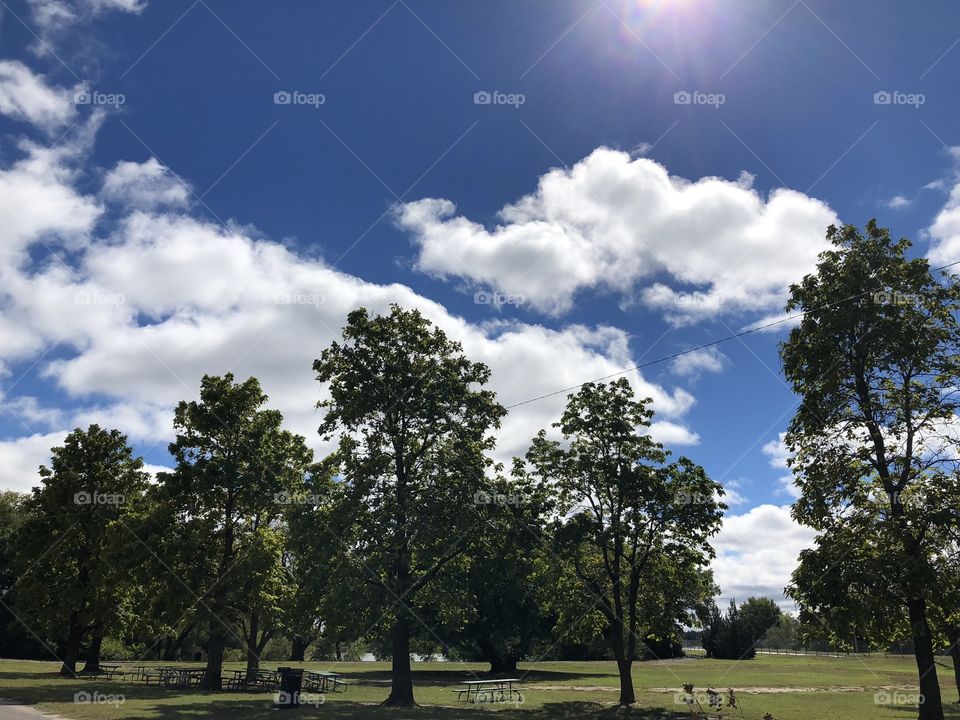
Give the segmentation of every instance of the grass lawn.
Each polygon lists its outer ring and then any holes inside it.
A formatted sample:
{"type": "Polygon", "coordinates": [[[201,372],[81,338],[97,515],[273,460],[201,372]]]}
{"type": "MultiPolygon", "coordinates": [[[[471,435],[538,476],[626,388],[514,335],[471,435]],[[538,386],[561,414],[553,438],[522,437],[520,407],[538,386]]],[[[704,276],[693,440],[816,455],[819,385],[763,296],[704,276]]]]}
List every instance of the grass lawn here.
{"type": "MultiPolygon", "coordinates": [[[[917,716],[915,705],[879,705],[874,702],[875,693],[917,693],[913,658],[837,658],[801,656],[761,656],[752,661],[719,661],[696,658],[636,664],[633,675],[639,703],[628,715],[638,718],[690,718],[690,709],[674,700],[682,683],[694,683],[698,689],[735,687],[747,720],[760,720],[767,711],[780,720],[910,719],[917,716]]],[[[389,665],[385,663],[304,663],[305,668],[342,672],[351,684],[346,693],[326,696],[322,704],[303,706],[291,716],[349,720],[427,718],[466,720],[497,714],[497,720],[596,717],[619,716],[627,713],[614,707],[618,689],[616,666],[611,662],[559,662],[522,665],[517,675],[523,678],[524,704],[476,708],[457,703],[452,687],[485,671],[485,665],[456,663],[418,663],[414,665],[416,696],[421,707],[410,711],[377,707],[389,691],[389,665]]],[[[58,677],[56,663],[0,660],[0,697],[19,701],[70,719],[140,718],[158,720],[181,718],[242,720],[277,717],[269,694],[213,693],[174,690],[114,680],[68,680],[58,677]],[[74,695],[83,691],[123,702],[75,703],[74,695]]],[[[943,666],[940,677],[948,718],[960,719],[960,707],[950,668],[943,666]]],[[[228,669],[239,669],[241,664],[228,664],[228,669]]]]}

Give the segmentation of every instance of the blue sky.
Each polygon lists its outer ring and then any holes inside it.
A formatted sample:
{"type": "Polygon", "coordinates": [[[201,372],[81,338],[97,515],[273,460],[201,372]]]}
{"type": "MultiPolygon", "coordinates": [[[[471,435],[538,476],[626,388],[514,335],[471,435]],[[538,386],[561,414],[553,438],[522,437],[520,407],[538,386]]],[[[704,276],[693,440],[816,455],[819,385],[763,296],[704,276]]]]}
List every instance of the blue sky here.
{"type": "MultiPolygon", "coordinates": [[[[331,339],[351,306],[385,307],[391,300],[420,307],[492,367],[501,402],[510,404],[709,342],[764,319],[780,318],[786,285],[810,269],[830,220],[861,224],[873,216],[937,261],[960,260],[955,164],[959,11],[954,3],[676,0],[525,1],[307,0],[4,0],[0,5],[0,237],[4,287],[0,292],[0,402],[0,487],[27,488],[49,449],[74,425],[95,420],[124,428],[151,465],[166,466],[171,404],[196,392],[201,372],[256,374],[294,426],[321,450],[312,406],[321,396],[308,364],[331,339]],[[507,304],[477,303],[477,293],[501,293],[507,304]],[[477,103],[477,93],[500,93],[492,103],[477,103]]],[[[735,492],[716,567],[725,593],[778,592],[808,534],[791,523],[778,443],[795,400],[780,376],[776,348],[785,326],[627,375],[652,397],[662,423],[654,433],[677,452],[691,456],[735,492]]],[[[503,458],[513,454],[560,410],[561,397],[513,410],[500,439],[503,458]]]]}

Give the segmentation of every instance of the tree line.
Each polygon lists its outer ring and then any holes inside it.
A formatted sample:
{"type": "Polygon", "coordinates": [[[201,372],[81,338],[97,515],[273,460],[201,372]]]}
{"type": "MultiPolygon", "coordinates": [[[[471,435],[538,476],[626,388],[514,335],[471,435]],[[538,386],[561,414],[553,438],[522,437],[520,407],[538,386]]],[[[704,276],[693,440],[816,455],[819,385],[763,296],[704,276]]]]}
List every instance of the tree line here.
{"type": "Polygon", "coordinates": [[[393,663],[388,705],[414,705],[411,653],[488,661],[492,672],[513,672],[519,661],[568,656],[611,657],[621,672],[621,704],[635,702],[630,668],[635,659],[678,654],[681,628],[699,624],[717,592],[709,567],[723,511],[722,487],[687,457],[675,458],[649,435],[653,411],[626,380],[587,384],[574,393],[552,429],[540,431],[508,470],[491,459],[496,431],[506,412],[488,388],[489,368],[466,358],[460,345],[417,312],[395,307],[377,317],[360,308],[349,315],[340,340],[323,350],[312,368],[327,397],[319,403],[321,437],[336,447],[329,456],[316,459],[303,437],[290,432],[255,378],[204,376],[197,399],[177,404],[170,451],[175,467],[152,479],[120,430],[93,425],[72,431],[39,474],[39,484],[29,495],[4,494],[0,503],[0,597],[7,627],[0,653],[51,653],[62,661],[62,674],[97,671],[106,644],[134,648],[136,657],[206,660],[203,688],[220,689],[224,659],[241,655],[253,674],[271,642],[288,641],[290,658],[342,656],[344,649],[362,647],[393,663]]]}
{"type": "MultiPolygon", "coordinates": [[[[722,487],[687,457],[674,458],[649,435],[653,411],[625,380],[582,385],[549,431],[541,430],[508,470],[491,460],[495,434],[506,411],[486,387],[491,372],[418,313],[395,307],[380,317],[359,309],[349,315],[340,340],[325,348],[312,367],[326,391],[319,434],[337,449],[316,461],[303,438],[287,432],[255,379],[205,376],[199,398],[176,407],[175,469],[151,482],[120,431],[93,427],[73,432],[40,472],[40,486],[27,497],[5,495],[0,507],[0,609],[25,642],[54,648],[71,674],[83,649],[94,668],[104,639],[150,639],[149,652],[177,653],[191,643],[205,650],[208,688],[218,687],[225,651],[241,648],[252,670],[272,638],[289,638],[299,658],[310,646],[345,647],[362,640],[393,662],[389,705],[414,704],[410,653],[441,651],[450,657],[488,660],[495,671],[512,670],[518,660],[547,658],[558,649],[595,652],[600,645],[619,665],[622,704],[634,702],[630,667],[639,656],[671,654],[683,628],[702,627],[713,654],[749,656],[758,627],[775,619],[773,609],[758,602],[720,614],[709,564],[723,512],[722,487]]],[[[935,650],[949,647],[960,688],[960,460],[957,450],[960,391],[960,282],[907,254],[911,245],[871,220],[864,229],[831,226],[815,271],[791,288],[787,309],[800,319],[780,348],[784,376],[800,400],[785,437],[798,498],[791,508],[795,520],[817,531],[814,546],[803,552],[786,591],[798,604],[802,640],[843,649],[908,645],[915,655],[921,695],[920,720],[943,720],[935,650]]]]}

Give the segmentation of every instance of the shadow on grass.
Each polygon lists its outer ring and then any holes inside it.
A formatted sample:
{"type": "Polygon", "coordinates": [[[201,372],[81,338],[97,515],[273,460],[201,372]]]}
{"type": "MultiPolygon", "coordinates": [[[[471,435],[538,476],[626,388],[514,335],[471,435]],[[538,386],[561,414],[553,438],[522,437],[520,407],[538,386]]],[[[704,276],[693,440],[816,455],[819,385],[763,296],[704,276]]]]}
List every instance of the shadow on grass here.
{"type": "MultiPolygon", "coordinates": [[[[611,683],[616,680],[617,675],[603,672],[585,672],[517,669],[514,673],[503,673],[491,674],[487,672],[449,669],[451,670],[414,670],[413,675],[414,686],[452,685],[467,680],[478,678],[484,679],[502,677],[520,678],[525,682],[564,681],[601,677],[612,678],[611,683]]],[[[389,684],[391,680],[391,672],[389,668],[382,670],[377,670],[354,673],[344,673],[344,679],[359,684],[369,683],[374,685],[389,684]]]]}
{"type": "MultiPolygon", "coordinates": [[[[502,709],[498,710],[428,706],[404,709],[390,708],[346,701],[337,701],[319,707],[305,706],[296,711],[281,713],[279,717],[324,718],[335,720],[493,720],[578,720],[585,717],[600,720],[615,720],[620,718],[635,720],[689,720],[689,716],[672,713],[663,708],[649,709],[629,709],[604,707],[594,703],[580,702],[550,703],[535,709],[502,709]]],[[[277,718],[277,712],[264,703],[256,708],[245,702],[185,703],[174,706],[155,706],[141,715],[125,715],[132,720],[172,720],[176,718],[189,718],[211,720],[229,717],[233,720],[258,720],[262,718],[277,718]]]]}

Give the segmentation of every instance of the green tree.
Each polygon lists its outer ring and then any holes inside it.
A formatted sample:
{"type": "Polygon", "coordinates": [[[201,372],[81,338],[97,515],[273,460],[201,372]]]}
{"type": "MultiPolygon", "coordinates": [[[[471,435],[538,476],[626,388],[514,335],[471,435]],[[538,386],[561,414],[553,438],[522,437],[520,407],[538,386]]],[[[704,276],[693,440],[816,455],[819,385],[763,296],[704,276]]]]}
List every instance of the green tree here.
{"type": "MultiPolygon", "coordinates": [[[[25,504],[27,516],[16,535],[18,585],[16,593],[18,613],[30,627],[62,640],[61,650],[62,674],[73,677],[85,637],[102,638],[105,633],[119,629],[133,594],[125,547],[131,540],[128,524],[134,507],[148,482],[141,458],[135,457],[122,432],[91,425],[87,430],[77,429],[68,434],[62,446],[52,448],[52,467],[40,467],[41,485],[35,488],[25,504]]],[[[84,671],[98,671],[98,654],[90,655],[84,671]]]]}
{"type": "Polygon", "coordinates": [[[246,649],[248,668],[256,668],[265,633],[268,640],[284,582],[282,563],[283,536],[277,520],[282,513],[285,498],[298,493],[313,458],[302,437],[283,430],[281,412],[262,408],[268,399],[255,377],[237,383],[229,372],[223,376],[203,376],[199,401],[181,402],[175,412],[176,440],[168,447],[176,462],[175,472],[160,475],[161,489],[172,524],[165,534],[171,556],[160,555],[177,577],[170,590],[181,594],[186,587],[208,632],[207,645],[208,658],[203,683],[204,689],[221,689],[223,654],[230,642],[246,649]]]}
{"type": "Polygon", "coordinates": [[[518,662],[525,659],[537,645],[550,637],[554,618],[550,617],[546,609],[555,587],[552,553],[544,539],[548,514],[553,508],[552,497],[530,483],[528,478],[522,476],[509,480],[501,478],[490,481],[474,498],[484,516],[484,522],[470,538],[463,562],[451,565],[452,569],[443,576],[442,582],[463,590],[462,613],[454,619],[442,634],[464,659],[489,661],[491,673],[516,673],[518,662]]]}
{"type": "Polygon", "coordinates": [[[473,500],[491,463],[485,455],[494,443],[491,433],[505,412],[490,391],[480,389],[491,376],[488,367],[465,358],[460,347],[420,314],[394,305],[388,315],[371,317],[364,308],[351,312],[340,343],[332,343],[313,364],[319,381],[329,386],[329,399],[317,404],[325,414],[319,433],[328,439],[339,433],[338,459],[343,478],[337,513],[337,536],[361,568],[372,591],[360,597],[387,615],[392,626],[392,687],[385,705],[415,705],[409,656],[412,625],[419,622],[414,611],[420,594],[446,564],[463,553],[463,542],[480,520],[473,500]]]}
{"type": "Polygon", "coordinates": [[[17,582],[17,574],[15,564],[15,539],[18,529],[26,519],[28,495],[4,490],[0,495],[0,657],[37,657],[45,648],[32,637],[28,633],[16,619],[11,611],[11,606],[15,604],[13,596],[17,582]]]}
{"type": "MultiPolygon", "coordinates": [[[[960,328],[957,318],[960,294],[952,276],[942,285],[933,275],[926,260],[906,258],[909,240],[893,241],[888,230],[871,220],[862,234],[855,226],[829,227],[826,237],[834,247],[821,254],[816,271],[792,287],[788,311],[804,311],[803,319],[780,349],[784,372],[801,402],[786,434],[786,444],[793,455],[792,466],[801,495],[793,508],[794,518],[818,531],[817,545],[845,522],[844,517],[869,499],[866,490],[878,486],[889,500],[889,510],[874,528],[883,544],[878,548],[884,561],[897,570],[895,593],[901,596],[908,615],[923,702],[918,713],[921,720],[942,720],[943,712],[928,611],[928,590],[937,581],[930,559],[931,529],[956,523],[958,502],[953,449],[943,454],[930,443],[954,418],[958,405],[957,385],[960,380],[960,328]],[[908,505],[903,499],[915,491],[922,491],[924,502],[908,505]]],[[[807,594],[835,592],[821,583],[807,587],[807,594]]]]}
{"type": "Polygon", "coordinates": [[[548,438],[542,429],[525,457],[536,477],[559,493],[558,550],[599,604],[620,676],[620,705],[635,703],[631,666],[637,656],[638,644],[648,631],[650,619],[642,616],[641,596],[665,581],[661,570],[673,562],[703,569],[714,554],[708,540],[719,528],[724,506],[714,498],[722,493],[722,487],[708,477],[702,468],[683,457],[668,465],[668,453],[648,435],[653,413],[648,407],[649,400],[637,400],[626,378],[606,384],[588,383],[569,399],[558,426],[568,447],[548,438]]]}

